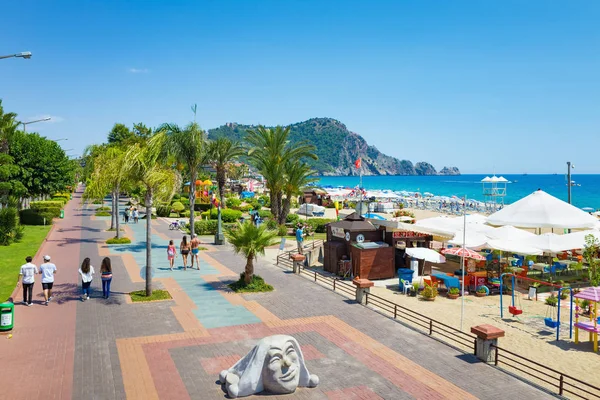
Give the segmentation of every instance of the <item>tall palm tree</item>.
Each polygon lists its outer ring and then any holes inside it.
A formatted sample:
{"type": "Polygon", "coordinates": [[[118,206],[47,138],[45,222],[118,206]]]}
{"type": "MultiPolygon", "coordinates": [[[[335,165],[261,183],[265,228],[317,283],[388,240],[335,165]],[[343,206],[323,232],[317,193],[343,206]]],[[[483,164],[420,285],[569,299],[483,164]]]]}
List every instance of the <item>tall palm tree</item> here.
{"type": "Polygon", "coordinates": [[[283,189],[286,181],[285,172],[285,165],[288,163],[294,163],[299,162],[304,158],[311,158],[316,160],[317,157],[314,152],[315,147],[307,142],[298,143],[292,146],[289,140],[290,127],[283,128],[280,125],[273,129],[260,126],[255,130],[248,130],[246,139],[252,146],[248,154],[254,165],[267,181],[267,187],[270,192],[271,213],[279,224],[284,224],[287,216],[282,207],[283,189]]]}
{"type": "Polygon", "coordinates": [[[176,169],[171,168],[167,166],[163,151],[161,147],[162,142],[161,138],[155,136],[150,139],[146,145],[139,143],[132,145],[126,154],[126,165],[132,179],[138,182],[145,192],[146,226],[146,295],[150,296],[152,292],[151,257],[151,220],[153,201],[169,201],[173,195],[180,186],[181,182],[180,176],[176,169]]]}
{"type": "Polygon", "coordinates": [[[245,154],[245,150],[238,142],[234,142],[225,137],[221,137],[210,143],[209,148],[209,159],[216,169],[216,177],[218,188],[220,204],[223,204],[223,194],[227,176],[227,169],[230,163],[234,161],[238,157],[245,154]]]}
{"type": "Polygon", "coordinates": [[[229,242],[233,247],[235,254],[241,254],[246,258],[245,273],[245,284],[251,283],[254,273],[254,261],[258,255],[264,255],[266,247],[277,244],[277,232],[268,230],[266,224],[262,224],[258,227],[249,220],[244,224],[239,223],[236,227],[228,229],[225,234],[229,242]]]}
{"type": "Polygon", "coordinates": [[[10,141],[18,130],[19,123],[16,118],[18,114],[10,112],[5,114],[2,104],[2,100],[0,98],[0,153],[8,153],[10,141]]]}
{"type": "Polygon", "coordinates": [[[291,201],[293,197],[302,193],[302,188],[310,183],[311,179],[310,179],[314,172],[309,165],[303,162],[288,162],[285,166],[285,183],[283,188],[285,195],[282,206],[282,214],[285,215],[283,222],[289,213],[291,206],[291,201]]]}
{"type": "Polygon", "coordinates": [[[189,223],[191,232],[194,233],[194,222],[195,218],[194,208],[196,197],[196,181],[198,178],[198,173],[202,166],[207,160],[208,152],[205,133],[195,121],[182,128],[174,124],[164,124],[159,127],[158,132],[152,139],[158,143],[160,143],[163,150],[178,163],[184,164],[188,169],[190,177],[190,191],[189,195],[190,213],[189,223]]]}

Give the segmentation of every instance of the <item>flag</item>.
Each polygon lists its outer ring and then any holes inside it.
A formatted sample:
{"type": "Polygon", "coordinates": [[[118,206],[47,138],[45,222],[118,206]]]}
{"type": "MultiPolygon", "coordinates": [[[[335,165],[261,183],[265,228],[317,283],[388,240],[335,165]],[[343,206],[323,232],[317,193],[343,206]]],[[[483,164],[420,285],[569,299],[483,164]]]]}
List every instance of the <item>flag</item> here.
{"type": "Polygon", "coordinates": [[[361,167],[361,158],[358,158],[355,162],[354,164],[357,169],[360,169],[361,167]]]}

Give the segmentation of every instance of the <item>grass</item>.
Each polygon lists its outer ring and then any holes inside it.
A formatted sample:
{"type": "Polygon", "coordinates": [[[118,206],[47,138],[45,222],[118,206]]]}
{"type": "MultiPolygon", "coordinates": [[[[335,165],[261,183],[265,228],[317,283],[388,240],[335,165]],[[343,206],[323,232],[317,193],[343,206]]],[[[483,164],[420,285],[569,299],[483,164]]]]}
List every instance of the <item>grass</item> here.
{"type": "Polygon", "coordinates": [[[108,244],[130,244],[131,242],[131,240],[129,238],[125,237],[118,238],[114,237],[109,239],[105,242],[108,244]]]}
{"type": "Polygon", "coordinates": [[[237,293],[269,292],[274,290],[273,286],[269,285],[264,282],[263,278],[257,275],[253,275],[251,282],[247,285],[244,281],[245,277],[245,273],[241,273],[239,280],[228,285],[228,287],[237,293]]]}
{"type": "Polygon", "coordinates": [[[130,293],[131,299],[134,302],[146,302],[155,301],[168,300],[172,298],[168,291],[164,290],[153,290],[152,295],[148,297],[145,290],[135,291],[130,293]]]}
{"type": "MultiPolygon", "coordinates": [[[[304,241],[319,240],[326,240],[326,233],[316,233],[313,235],[304,237],[304,241]]],[[[286,241],[291,240],[295,241],[296,239],[295,235],[288,235],[284,236],[286,239],[286,241]]]]}
{"type": "Polygon", "coordinates": [[[100,217],[112,216],[111,215],[111,213],[103,211],[100,211],[95,213],[95,216],[100,217]]]}
{"type": "Polygon", "coordinates": [[[19,243],[14,243],[9,246],[0,246],[0,260],[2,260],[2,265],[0,268],[0,301],[5,301],[10,296],[16,285],[21,265],[25,264],[25,257],[29,256],[33,257],[42,243],[51,228],[51,225],[41,226],[35,226],[23,225],[24,233],[23,239],[19,243]]]}
{"type": "MultiPolygon", "coordinates": [[[[116,231],[116,228],[110,228],[105,231],[116,231]]],[[[122,228],[120,228],[119,231],[124,231],[124,229],[122,228]]]]}

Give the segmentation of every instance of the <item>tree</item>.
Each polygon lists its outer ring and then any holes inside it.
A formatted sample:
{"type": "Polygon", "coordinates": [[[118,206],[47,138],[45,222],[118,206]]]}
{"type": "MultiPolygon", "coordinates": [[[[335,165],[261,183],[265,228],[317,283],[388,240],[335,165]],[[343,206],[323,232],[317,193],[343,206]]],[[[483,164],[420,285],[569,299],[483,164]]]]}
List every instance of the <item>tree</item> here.
{"type": "Polygon", "coordinates": [[[116,123],[111,130],[108,135],[108,144],[119,144],[128,142],[132,142],[135,138],[135,134],[128,129],[126,125],[120,123],[116,123]]]}
{"type": "Polygon", "coordinates": [[[294,146],[290,146],[289,137],[290,127],[285,128],[278,126],[273,129],[268,129],[260,125],[256,130],[248,130],[246,139],[252,146],[248,154],[254,165],[267,181],[267,186],[270,192],[271,213],[278,222],[278,224],[284,224],[287,214],[282,206],[283,194],[283,189],[286,183],[285,168],[286,164],[299,162],[304,158],[318,159],[314,152],[315,147],[305,142],[298,143],[294,146]]]}
{"type": "Polygon", "coordinates": [[[2,100],[0,100],[0,203],[3,207],[7,205],[10,196],[14,196],[21,197],[26,193],[26,189],[23,184],[13,177],[18,174],[18,166],[14,163],[14,159],[9,153],[10,144],[16,134],[19,122],[16,120],[17,114],[13,113],[5,113],[2,104],[2,100]]]}
{"type": "Polygon", "coordinates": [[[150,128],[146,127],[146,125],[142,123],[138,123],[133,125],[133,132],[137,140],[139,140],[143,141],[149,139],[153,134],[153,130],[150,128]]]}
{"type": "Polygon", "coordinates": [[[227,170],[229,165],[238,157],[244,154],[245,152],[244,148],[237,142],[233,142],[227,138],[221,137],[210,143],[209,148],[209,158],[216,170],[216,177],[218,188],[220,204],[223,204],[223,194],[227,176],[227,170]]]}
{"type": "Polygon", "coordinates": [[[126,168],[132,179],[138,183],[144,192],[146,217],[146,295],[150,297],[152,293],[151,256],[151,233],[152,209],[154,201],[169,201],[181,183],[180,176],[176,169],[168,167],[165,161],[163,149],[161,147],[162,142],[161,137],[154,136],[145,144],[137,143],[131,146],[125,155],[126,163],[126,168]]]}
{"type": "Polygon", "coordinates": [[[589,278],[590,283],[592,287],[596,287],[600,285],[600,272],[598,269],[600,263],[597,260],[598,255],[600,252],[600,242],[593,234],[585,235],[585,245],[583,253],[583,256],[586,260],[589,266],[588,272],[589,278]]]}
{"type": "Polygon", "coordinates": [[[199,170],[206,161],[207,157],[206,138],[205,133],[196,122],[193,122],[182,128],[175,124],[163,124],[158,128],[158,132],[153,139],[158,146],[162,148],[164,152],[163,156],[168,156],[187,167],[189,173],[190,183],[189,204],[190,202],[190,216],[189,223],[191,232],[194,232],[194,225],[195,217],[194,208],[196,197],[196,182],[199,170]]]}
{"type": "Polygon", "coordinates": [[[119,201],[119,194],[124,185],[127,183],[128,173],[125,157],[125,152],[120,148],[116,146],[107,146],[102,153],[98,154],[94,162],[96,167],[92,176],[85,189],[84,198],[89,199],[103,199],[107,193],[111,193],[112,203],[112,208],[111,229],[116,229],[116,237],[120,238],[119,201]]]}
{"type": "Polygon", "coordinates": [[[249,174],[249,170],[248,165],[244,164],[245,163],[235,164],[233,163],[228,166],[227,176],[234,180],[239,180],[243,178],[245,176],[249,174]]]}
{"type": "Polygon", "coordinates": [[[315,173],[308,164],[303,162],[287,162],[284,169],[285,183],[283,188],[285,195],[282,206],[282,213],[286,218],[291,208],[291,201],[293,197],[302,193],[302,188],[309,184],[311,180],[310,178],[315,173]]]}
{"type": "Polygon", "coordinates": [[[17,114],[12,112],[8,113],[5,113],[2,105],[2,101],[0,98],[0,153],[8,153],[9,145],[13,137],[17,132],[19,123],[16,118],[17,118],[17,114]]]}
{"type": "Polygon", "coordinates": [[[258,227],[250,221],[243,224],[238,223],[236,227],[228,229],[226,232],[227,239],[232,246],[236,254],[241,254],[246,258],[245,273],[245,284],[251,283],[254,273],[254,261],[258,255],[264,255],[266,247],[277,244],[277,232],[268,230],[266,224],[262,224],[258,227]]]}

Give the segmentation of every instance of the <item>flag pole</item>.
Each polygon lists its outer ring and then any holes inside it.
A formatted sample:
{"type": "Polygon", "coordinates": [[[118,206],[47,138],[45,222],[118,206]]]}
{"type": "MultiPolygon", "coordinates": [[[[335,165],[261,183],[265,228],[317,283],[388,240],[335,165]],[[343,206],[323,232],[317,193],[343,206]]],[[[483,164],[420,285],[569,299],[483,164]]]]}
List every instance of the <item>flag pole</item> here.
{"type": "Polygon", "coordinates": [[[461,259],[462,288],[461,291],[461,311],[460,330],[463,331],[464,307],[464,300],[465,292],[464,294],[465,284],[465,274],[464,257],[466,241],[466,195],[463,199],[463,249],[461,259]]]}

